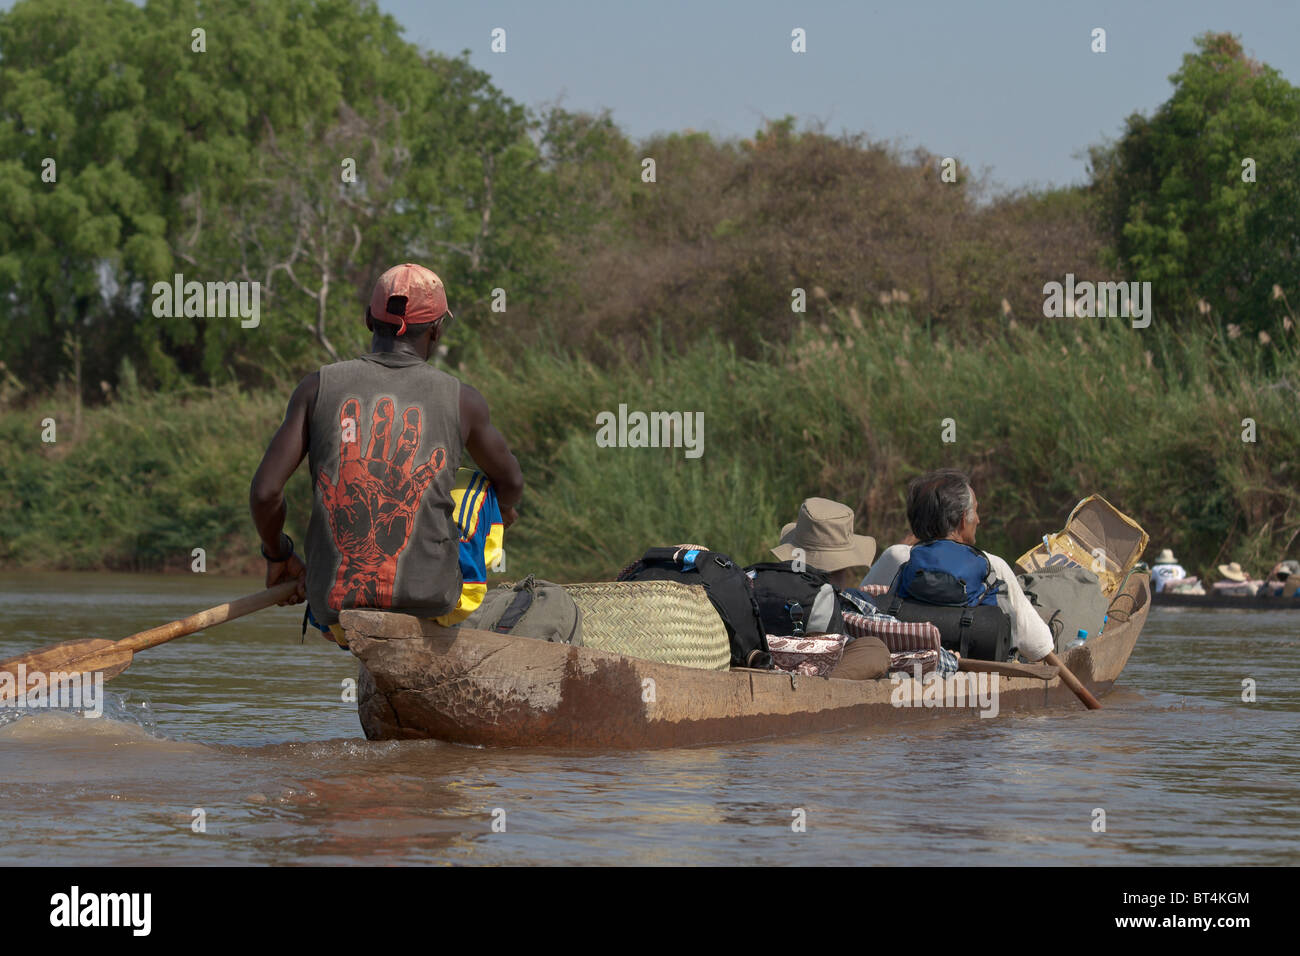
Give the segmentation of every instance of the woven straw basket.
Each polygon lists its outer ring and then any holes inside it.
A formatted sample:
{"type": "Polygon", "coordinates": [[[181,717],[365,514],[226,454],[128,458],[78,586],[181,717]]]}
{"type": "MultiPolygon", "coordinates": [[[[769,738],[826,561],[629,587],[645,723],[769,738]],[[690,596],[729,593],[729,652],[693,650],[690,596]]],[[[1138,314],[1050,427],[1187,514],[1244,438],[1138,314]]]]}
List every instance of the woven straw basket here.
{"type": "Polygon", "coordinates": [[[702,669],[727,670],[731,659],[729,639],[724,624],[702,588],[671,581],[643,581],[639,582],[603,582],[566,585],[566,589],[582,611],[583,642],[585,646],[641,659],[702,669]]]}

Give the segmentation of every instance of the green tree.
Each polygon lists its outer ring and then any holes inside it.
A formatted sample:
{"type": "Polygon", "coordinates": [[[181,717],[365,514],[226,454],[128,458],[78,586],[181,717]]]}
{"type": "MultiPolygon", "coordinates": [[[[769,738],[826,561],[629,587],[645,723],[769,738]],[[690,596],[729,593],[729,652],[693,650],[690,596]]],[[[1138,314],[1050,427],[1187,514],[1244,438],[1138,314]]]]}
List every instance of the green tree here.
{"type": "Polygon", "coordinates": [[[1197,52],[1185,56],[1180,70],[1170,77],[1175,93],[1150,117],[1131,115],[1118,142],[1091,149],[1092,182],[1112,244],[1112,260],[1128,280],[1151,280],[1157,309],[1167,315],[1186,314],[1197,300],[1209,301],[1216,315],[1254,329],[1269,319],[1267,300],[1275,283],[1294,284],[1297,220],[1295,172],[1300,121],[1300,92],[1276,71],[1245,56],[1238,38],[1228,34],[1206,34],[1196,39],[1197,52]],[[1253,165],[1255,182],[1243,175],[1253,165]]]}
{"type": "Polygon", "coordinates": [[[131,335],[123,320],[132,275],[166,268],[166,222],[158,213],[155,192],[132,160],[141,144],[142,118],[148,109],[148,83],[131,56],[131,40],[145,29],[144,13],[126,0],[52,0],[46,3],[21,3],[0,17],[0,243],[0,353],[31,384],[53,384],[80,356],[105,357],[131,335]]]}
{"type": "Polygon", "coordinates": [[[384,268],[403,259],[425,260],[445,278],[458,313],[484,316],[494,288],[505,288],[512,315],[544,293],[560,231],[586,228],[584,216],[562,212],[551,153],[579,150],[587,131],[578,119],[538,118],[504,95],[467,59],[424,52],[402,39],[399,26],[370,0],[283,0],[251,6],[241,0],[150,0],[143,10],[124,0],[22,0],[0,17],[0,354],[34,389],[52,384],[86,359],[86,381],[116,379],[123,355],[131,355],[145,384],[164,387],[182,381],[261,380],[268,365],[291,374],[359,347],[365,291],[384,268]],[[201,282],[259,281],[265,298],[261,326],[244,330],[235,318],[155,316],[152,288],[177,273],[201,282]],[[58,181],[41,181],[44,158],[57,161],[58,181]],[[356,163],[355,182],[342,175],[346,161],[356,163]]]}

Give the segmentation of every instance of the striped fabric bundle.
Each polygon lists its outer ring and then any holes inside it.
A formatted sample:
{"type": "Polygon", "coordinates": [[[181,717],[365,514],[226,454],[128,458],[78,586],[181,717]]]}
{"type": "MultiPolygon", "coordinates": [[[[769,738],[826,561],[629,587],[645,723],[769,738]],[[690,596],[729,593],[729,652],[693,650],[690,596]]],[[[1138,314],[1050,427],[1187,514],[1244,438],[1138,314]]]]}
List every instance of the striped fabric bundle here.
{"type": "Polygon", "coordinates": [[[936,626],[928,622],[904,623],[886,615],[869,616],[845,611],[843,618],[847,633],[855,638],[869,636],[879,638],[892,653],[933,650],[937,652],[941,647],[940,634],[936,626]]]}
{"type": "Polygon", "coordinates": [[[890,672],[900,671],[912,677],[916,672],[915,668],[919,666],[919,672],[923,674],[932,672],[938,667],[940,660],[940,652],[932,650],[912,651],[891,654],[890,672]]]}
{"type": "Polygon", "coordinates": [[[959,656],[941,647],[938,651],[931,650],[891,653],[890,673],[902,672],[910,676],[915,676],[918,665],[922,674],[937,672],[939,676],[944,677],[957,673],[959,669],[959,656]]]}

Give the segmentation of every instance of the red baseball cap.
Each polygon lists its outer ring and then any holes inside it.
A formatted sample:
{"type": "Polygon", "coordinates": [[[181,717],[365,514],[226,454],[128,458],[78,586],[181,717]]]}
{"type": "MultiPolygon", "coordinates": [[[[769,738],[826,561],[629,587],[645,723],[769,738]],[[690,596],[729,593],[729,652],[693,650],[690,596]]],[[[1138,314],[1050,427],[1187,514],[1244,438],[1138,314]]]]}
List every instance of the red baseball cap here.
{"type": "Polygon", "coordinates": [[[408,325],[431,323],[451,314],[448,308],[445,288],[439,277],[429,269],[413,263],[406,263],[389,268],[377,281],[370,300],[369,315],[375,320],[399,326],[398,335],[404,334],[408,325]]]}

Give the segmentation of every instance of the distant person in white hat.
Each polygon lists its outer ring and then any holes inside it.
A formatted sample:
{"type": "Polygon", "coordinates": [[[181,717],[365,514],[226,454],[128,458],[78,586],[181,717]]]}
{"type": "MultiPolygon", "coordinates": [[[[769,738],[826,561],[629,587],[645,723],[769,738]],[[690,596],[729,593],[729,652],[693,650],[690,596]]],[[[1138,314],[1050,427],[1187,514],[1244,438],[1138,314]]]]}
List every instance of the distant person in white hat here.
{"type": "Polygon", "coordinates": [[[1158,555],[1151,568],[1151,581],[1155,594],[1167,590],[1172,591],[1177,584],[1187,578],[1187,572],[1178,562],[1170,548],[1164,548],[1158,555]]]}
{"type": "Polygon", "coordinates": [[[1213,584],[1214,593],[1219,595],[1242,596],[1254,596],[1264,582],[1251,579],[1238,562],[1233,562],[1226,565],[1219,565],[1218,570],[1224,579],[1213,584]]]}

